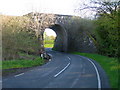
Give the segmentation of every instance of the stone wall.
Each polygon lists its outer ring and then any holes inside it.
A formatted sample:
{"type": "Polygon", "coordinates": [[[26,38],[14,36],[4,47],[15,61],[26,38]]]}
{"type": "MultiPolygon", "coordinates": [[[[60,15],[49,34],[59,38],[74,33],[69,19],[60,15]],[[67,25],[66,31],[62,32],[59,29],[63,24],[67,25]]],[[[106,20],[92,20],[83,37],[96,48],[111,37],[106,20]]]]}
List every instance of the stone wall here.
{"type": "MultiPolygon", "coordinates": [[[[85,29],[93,29],[90,27],[86,28],[85,24],[90,24],[89,23],[85,23],[82,18],[74,16],[64,15],[50,14],[46,14],[36,13],[34,17],[34,14],[33,13],[28,15],[33,15],[32,19],[35,21],[36,21],[40,24],[38,24],[38,28],[35,28],[40,30],[36,30],[40,33],[42,32],[41,36],[42,35],[43,37],[43,33],[45,29],[46,28],[50,28],[54,30],[56,32],[57,36],[55,42],[54,49],[58,51],[69,52],[76,51],[83,52],[92,53],[96,52],[96,48],[93,42],[89,37],[87,34],[88,31],[90,31],[85,29]]],[[[44,38],[40,39],[43,40],[43,39],[44,38]]],[[[90,25],[86,25],[88,26],[90,25]]]]}

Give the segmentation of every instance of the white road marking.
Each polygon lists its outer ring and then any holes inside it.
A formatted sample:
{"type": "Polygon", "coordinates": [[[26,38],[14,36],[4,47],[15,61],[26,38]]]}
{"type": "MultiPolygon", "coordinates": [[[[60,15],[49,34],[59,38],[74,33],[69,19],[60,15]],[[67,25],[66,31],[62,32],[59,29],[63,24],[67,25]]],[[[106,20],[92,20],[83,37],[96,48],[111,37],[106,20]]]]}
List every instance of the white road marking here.
{"type": "Polygon", "coordinates": [[[99,73],[97,68],[94,63],[90,60],[88,59],[92,64],[94,67],[96,71],[97,75],[98,82],[98,86],[99,90],[101,90],[101,82],[99,73]]]}
{"type": "Polygon", "coordinates": [[[54,77],[57,77],[59,75],[69,67],[70,63],[69,63],[65,66],[67,67],[64,67],[61,71],[54,75],[54,77]]]}
{"type": "Polygon", "coordinates": [[[76,79],[75,80],[70,87],[71,88],[73,88],[76,84],[78,81],[80,77],[79,77],[76,79]]]}
{"type": "Polygon", "coordinates": [[[20,74],[13,76],[16,77],[23,75],[25,73],[22,73],[20,74]]]}
{"type": "Polygon", "coordinates": [[[72,60],[70,59],[72,58],[68,57],[69,60],[72,60]]]}

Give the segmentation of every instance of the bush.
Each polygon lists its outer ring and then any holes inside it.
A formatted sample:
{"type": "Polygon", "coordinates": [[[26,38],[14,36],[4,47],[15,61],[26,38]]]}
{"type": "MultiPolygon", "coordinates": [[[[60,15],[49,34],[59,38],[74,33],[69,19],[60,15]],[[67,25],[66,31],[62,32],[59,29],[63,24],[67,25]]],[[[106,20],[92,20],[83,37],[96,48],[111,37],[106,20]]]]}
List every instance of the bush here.
{"type": "Polygon", "coordinates": [[[37,41],[37,37],[35,35],[35,31],[31,29],[29,25],[30,21],[31,20],[27,17],[23,16],[14,17],[16,16],[2,16],[1,14],[0,19],[2,19],[2,46],[3,60],[8,60],[15,59],[19,58],[19,52],[25,52],[29,54],[30,53],[37,53],[38,51],[39,46],[39,42],[37,41]]]}
{"type": "Polygon", "coordinates": [[[119,38],[118,31],[119,33],[118,26],[118,19],[117,15],[115,18],[114,16],[114,19],[107,16],[106,17],[104,16],[105,17],[100,17],[96,22],[97,25],[96,30],[96,36],[98,44],[98,51],[99,53],[104,55],[118,57],[118,50],[119,44],[118,46],[119,38]]]}

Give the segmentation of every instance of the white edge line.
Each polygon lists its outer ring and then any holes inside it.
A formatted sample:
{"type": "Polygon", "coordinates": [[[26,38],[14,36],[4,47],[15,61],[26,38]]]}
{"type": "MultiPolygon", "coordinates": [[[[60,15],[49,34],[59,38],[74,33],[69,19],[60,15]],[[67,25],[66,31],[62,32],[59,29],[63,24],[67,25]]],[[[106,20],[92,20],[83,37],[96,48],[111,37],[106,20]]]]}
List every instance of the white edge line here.
{"type": "Polygon", "coordinates": [[[93,65],[95,69],[97,74],[98,84],[98,88],[101,88],[101,82],[99,73],[97,68],[94,63],[90,60],[88,59],[93,65]]]}
{"type": "Polygon", "coordinates": [[[16,77],[23,75],[25,73],[22,73],[20,74],[13,76],[16,77]]]}
{"type": "Polygon", "coordinates": [[[65,72],[65,68],[66,69],[69,67],[70,63],[69,63],[65,66],[67,67],[64,67],[61,71],[54,75],[54,77],[56,77],[62,73],[64,70],[65,72]]]}

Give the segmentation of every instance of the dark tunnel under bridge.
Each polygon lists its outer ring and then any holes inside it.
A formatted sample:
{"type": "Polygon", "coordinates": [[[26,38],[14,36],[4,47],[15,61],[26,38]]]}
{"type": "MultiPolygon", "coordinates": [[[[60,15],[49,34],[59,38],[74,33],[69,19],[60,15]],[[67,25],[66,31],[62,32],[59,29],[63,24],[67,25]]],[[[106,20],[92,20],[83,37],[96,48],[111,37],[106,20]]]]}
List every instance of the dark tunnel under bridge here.
{"type": "Polygon", "coordinates": [[[53,49],[57,51],[63,52],[67,52],[67,48],[68,46],[67,41],[68,43],[68,38],[66,30],[61,26],[58,24],[54,24],[56,25],[51,25],[49,28],[53,30],[53,32],[54,30],[57,35],[56,38],[54,42],[54,46],[53,49]]]}

